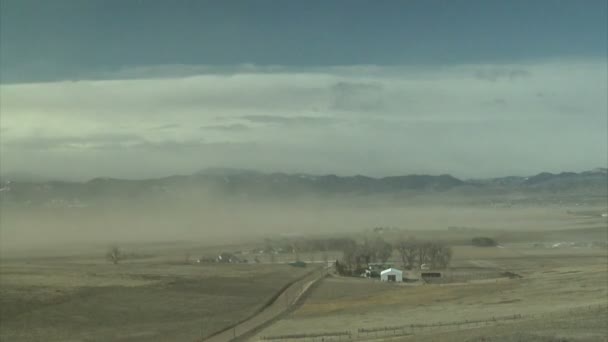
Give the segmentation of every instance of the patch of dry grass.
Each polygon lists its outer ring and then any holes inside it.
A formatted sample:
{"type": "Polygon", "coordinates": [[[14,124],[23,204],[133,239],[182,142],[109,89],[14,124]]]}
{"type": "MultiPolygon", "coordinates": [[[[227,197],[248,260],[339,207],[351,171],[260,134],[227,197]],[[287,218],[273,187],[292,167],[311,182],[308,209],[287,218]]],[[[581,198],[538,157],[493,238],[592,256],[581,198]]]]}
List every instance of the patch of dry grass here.
{"type": "Polygon", "coordinates": [[[113,265],[101,261],[85,264],[78,260],[61,258],[56,260],[15,261],[0,264],[0,341],[80,341],[144,341],[193,340],[203,335],[207,335],[250,315],[289,281],[303,274],[308,270],[284,265],[179,265],[159,262],[155,259],[147,263],[142,261],[113,265]]]}
{"type": "Polygon", "coordinates": [[[350,278],[328,278],[318,286],[301,308],[263,332],[264,335],[279,335],[287,333],[333,331],[342,331],[346,325],[355,329],[416,324],[424,324],[468,320],[474,320],[513,315],[553,315],[579,307],[606,303],[608,292],[606,257],[605,250],[590,256],[586,249],[577,254],[572,251],[560,254],[558,250],[551,251],[550,256],[527,254],[527,250],[516,246],[508,258],[498,249],[488,249],[485,256],[471,253],[460,257],[462,262],[480,261],[487,265],[492,265],[501,270],[515,270],[525,276],[520,279],[491,279],[475,282],[452,284],[412,286],[381,283],[364,279],[350,278]],[[498,251],[493,256],[491,250],[498,251]]]}

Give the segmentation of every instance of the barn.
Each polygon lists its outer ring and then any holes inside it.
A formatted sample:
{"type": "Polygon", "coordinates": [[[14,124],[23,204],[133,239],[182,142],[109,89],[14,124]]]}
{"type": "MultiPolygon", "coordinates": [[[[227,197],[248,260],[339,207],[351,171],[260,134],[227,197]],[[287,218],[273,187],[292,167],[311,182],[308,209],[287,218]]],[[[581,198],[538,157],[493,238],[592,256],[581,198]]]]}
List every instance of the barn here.
{"type": "Polygon", "coordinates": [[[403,272],[400,270],[393,268],[389,268],[385,270],[384,270],[380,273],[381,277],[381,281],[394,282],[402,282],[403,280],[403,272]]]}

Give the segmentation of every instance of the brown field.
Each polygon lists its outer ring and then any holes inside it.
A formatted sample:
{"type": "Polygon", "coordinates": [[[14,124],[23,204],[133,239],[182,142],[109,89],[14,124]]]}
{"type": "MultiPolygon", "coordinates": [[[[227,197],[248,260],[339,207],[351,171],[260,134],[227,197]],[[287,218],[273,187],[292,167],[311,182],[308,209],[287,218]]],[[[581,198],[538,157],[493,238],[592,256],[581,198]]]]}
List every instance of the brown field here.
{"type": "MultiPolygon", "coordinates": [[[[389,284],[363,278],[343,277],[335,275],[324,280],[298,309],[251,339],[258,340],[265,336],[280,336],[292,334],[321,334],[325,332],[351,331],[354,338],[388,340],[388,335],[362,337],[356,334],[358,328],[373,328],[483,320],[512,316],[523,317],[511,322],[495,323],[477,326],[463,326],[430,328],[416,331],[413,335],[389,339],[430,341],[558,341],[560,337],[568,341],[605,341],[608,335],[608,326],[603,319],[608,315],[608,252],[605,248],[593,247],[585,243],[605,240],[608,229],[603,218],[592,221],[594,228],[580,227],[564,228],[566,222],[574,223],[579,219],[571,215],[554,230],[548,230],[546,223],[530,222],[543,227],[540,231],[501,232],[501,247],[477,247],[462,245],[455,246],[451,269],[444,272],[444,284],[389,284]],[[558,241],[585,242],[581,245],[551,248],[558,241]],[[449,274],[470,274],[466,280],[450,281],[449,274]],[[498,275],[506,271],[518,274],[522,277],[510,279],[498,275]]],[[[447,241],[461,241],[476,235],[499,236],[492,231],[477,230],[472,232],[461,232],[442,235],[437,232],[408,232],[415,237],[438,238],[447,241]]],[[[399,263],[394,253],[395,265],[399,263]]],[[[298,341],[313,341],[309,338],[298,341]]]]}
{"type": "Polygon", "coordinates": [[[158,257],[139,260],[113,265],[100,258],[75,257],[22,260],[5,260],[0,265],[0,322],[0,340],[6,341],[190,341],[209,334],[247,317],[268,300],[285,284],[303,274],[307,270],[284,265],[237,265],[227,264],[191,265],[175,263],[174,259],[158,257]]]}
{"type": "MultiPolygon", "coordinates": [[[[502,317],[512,315],[531,316],[546,323],[551,322],[551,318],[542,318],[551,315],[568,315],[572,319],[581,320],[586,315],[571,315],[569,311],[608,303],[608,293],[606,257],[605,251],[602,255],[577,257],[575,262],[569,258],[552,257],[552,263],[536,270],[529,270],[522,279],[491,279],[452,284],[411,286],[385,284],[372,280],[338,277],[330,277],[317,287],[301,308],[261,333],[256,337],[299,333],[343,331],[347,327],[351,329],[438,323],[466,320],[483,320],[489,317],[502,317]]],[[[595,330],[587,333],[595,336],[608,334],[607,325],[596,325],[595,330]]],[[[456,341],[446,334],[440,341],[456,341]]],[[[509,261],[503,260],[499,264],[505,267],[511,265],[509,261]]],[[[518,269],[524,269],[518,259],[514,259],[518,269]]],[[[525,327],[531,324],[517,323],[525,327]]],[[[605,308],[600,315],[607,313],[605,308]]],[[[425,337],[431,333],[425,332],[425,337]]]]}
{"type": "Polygon", "coordinates": [[[413,336],[392,338],[389,340],[398,341],[455,341],[478,342],[518,342],[522,341],[531,342],[549,342],[566,341],[589,342],[599,342],[608,340],[607,331],[608,311],[604,309],[567,312],[559,314],[554,314],[502,324],[493,324],[486,327],[468,328],[457,330],[424,332],[413,336]]]}

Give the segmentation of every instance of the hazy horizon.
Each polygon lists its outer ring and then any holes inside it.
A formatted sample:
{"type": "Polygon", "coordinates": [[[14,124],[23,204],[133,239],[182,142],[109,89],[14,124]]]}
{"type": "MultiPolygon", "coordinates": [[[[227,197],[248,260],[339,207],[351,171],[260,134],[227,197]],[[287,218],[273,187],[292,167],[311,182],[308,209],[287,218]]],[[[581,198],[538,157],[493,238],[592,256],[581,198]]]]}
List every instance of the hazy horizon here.
{"type": "Polygon", "coordinates": [[[348,173],[338,173],[332,172],[318,173],[314,173],[298,171],[267,170],[232,167],[220,167],[210,167],[193,170],[188,172],[165,174],[160,174],[156,176],[144,177],[116,177],[104,175],[98,175],[93,177],[73,178],[47,176],[43,176],[34,172],[20,171],[11,171],[0,173],[0,177],[4,178],[8,181],[55,181],[78,182],[84,182],[102,178],[107,178],[123,180],[150,180],[176,176],[188,176],[209,171],[227,172],[228,174],[236,172],[253,172],[267,175],[276,173],[294,175],[300,175],[323,176],[335,175],[341,177],[363,176],[378,179],[388,177],[423,175],[437,176],[448,175],[463,180],[489,179],[507,177],[526,177],[548,172],[554,174],[575,172],[573,173],[592,172],[601,169],[606,169],[605,165],[589,169],[571,170],[543,170],[535,173],[527,174],[516,174],[490,175],[483,177],[462,177],[458,175],[438,172],[422,173],[409,173],[378,175],[371,175],[354,172],[348,173]]]}

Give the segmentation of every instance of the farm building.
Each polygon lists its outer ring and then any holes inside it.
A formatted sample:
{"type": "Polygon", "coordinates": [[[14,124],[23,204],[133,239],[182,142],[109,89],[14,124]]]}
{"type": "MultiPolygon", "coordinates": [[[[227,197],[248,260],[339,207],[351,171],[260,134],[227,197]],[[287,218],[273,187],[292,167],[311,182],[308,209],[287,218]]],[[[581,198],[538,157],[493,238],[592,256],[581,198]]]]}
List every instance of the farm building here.
{"type": "Polygon", "coordinates": [[[390,264],[376,263],[368,263],[368,267],[362,275],[363,276],[367,278],[380,278],[380,275],[381,271],[392,267],[392,265],[390,264]]]}
{"type": "Polygon", "coordinates": [[[419,281],[421,278],[421,273],[418,271],[412,270],[408,270],[410,271],[404,271],[403,276],[403,281],[408,281],[410,282],[415,281],[419,281]]]}
{"type": "Polygon", "coordinates": [[[441,278],[442,276],[441,272],[438,272],[435,271],[431,272],[423,272],[422,271],[421,276],[423,279],[434,278],[441,278]]]}
{"type": "Polygon", "coordinates": [[[238,257],[232,253],[227,252],[223,252],[217,256],[216,261],[216,262],[223,263],[244,263],[247,261],[244,259],[242,259],[238,257]]]}
{"type": "Polygon", "coordinates": [[[381,281],[394,282],[402,282],[403,280],[403,272],[400,270],[393,268],[388,268],[380,273],[381,277],[381,281]]]}

